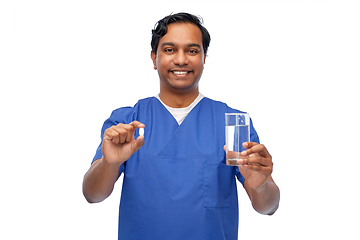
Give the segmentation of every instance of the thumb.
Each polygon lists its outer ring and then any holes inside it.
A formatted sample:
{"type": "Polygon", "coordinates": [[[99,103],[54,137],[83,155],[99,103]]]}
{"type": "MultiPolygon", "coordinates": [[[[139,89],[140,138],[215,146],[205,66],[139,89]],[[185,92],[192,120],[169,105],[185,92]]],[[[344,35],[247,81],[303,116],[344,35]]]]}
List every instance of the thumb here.
{"type": "Polygon", "coordinates": [[[133,150],[134,153],[140,149],[144,144],[144,136],[140,136],[134,141],[132,146],[133,150]]]}

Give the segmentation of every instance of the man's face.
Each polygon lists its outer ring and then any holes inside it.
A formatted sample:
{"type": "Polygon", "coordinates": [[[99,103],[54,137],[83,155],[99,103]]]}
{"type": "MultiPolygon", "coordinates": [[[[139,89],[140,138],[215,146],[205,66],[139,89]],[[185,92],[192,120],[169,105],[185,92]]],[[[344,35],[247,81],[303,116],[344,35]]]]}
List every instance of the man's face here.
{"type": "Polygon", "coordinates": [[[199,28],[195,24],[187,23],[175,23],[168,25],[168,32],[160,39],[157,51],[157,53],[152,52],[151,57],[153,61],[155,70],[157,68],[160,79],[160,87],[162,91],[168,91],[180,93],[192,92],[193,91],[198,91],[198,83],[201,77],[206,56],[203,49],[202,40],[202,34],[199,28]]]}

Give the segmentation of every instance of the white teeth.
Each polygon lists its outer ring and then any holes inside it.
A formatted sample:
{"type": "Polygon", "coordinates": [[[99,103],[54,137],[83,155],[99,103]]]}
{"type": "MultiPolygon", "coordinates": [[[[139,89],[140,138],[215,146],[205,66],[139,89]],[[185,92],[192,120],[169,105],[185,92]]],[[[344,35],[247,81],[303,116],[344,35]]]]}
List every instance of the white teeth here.
{"type": "Polygon", "coordinates": [[[173,71],[173,73],[179,75],[183,75],[188,73],[188,71],[173,71]]]}

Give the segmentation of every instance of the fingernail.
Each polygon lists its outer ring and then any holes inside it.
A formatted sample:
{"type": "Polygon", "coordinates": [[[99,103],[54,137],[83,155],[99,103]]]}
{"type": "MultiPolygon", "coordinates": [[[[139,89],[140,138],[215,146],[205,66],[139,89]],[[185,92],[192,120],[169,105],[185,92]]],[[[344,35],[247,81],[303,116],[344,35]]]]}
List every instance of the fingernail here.
{"type": "Polygon", "coordinates": [[[246,150],[242,152],[241,153],[242,156],[246,156],[247,155],[247,151],[246,150]]]}
{"type": "Polygon", "coordinates": [[[244,142],[243,145],[246,149],[248,147],[248,143],[246,142],[244,142]]]}

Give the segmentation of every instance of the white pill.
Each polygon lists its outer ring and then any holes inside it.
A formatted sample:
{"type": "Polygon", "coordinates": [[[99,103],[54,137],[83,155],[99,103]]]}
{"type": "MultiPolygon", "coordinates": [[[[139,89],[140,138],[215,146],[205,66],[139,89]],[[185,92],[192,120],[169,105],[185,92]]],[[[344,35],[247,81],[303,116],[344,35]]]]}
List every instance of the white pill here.
{"type": "Polygon", "coordinates": [[[144,136],[144,128],[139,128],[139,134],[140,136],[144,136]]]}

